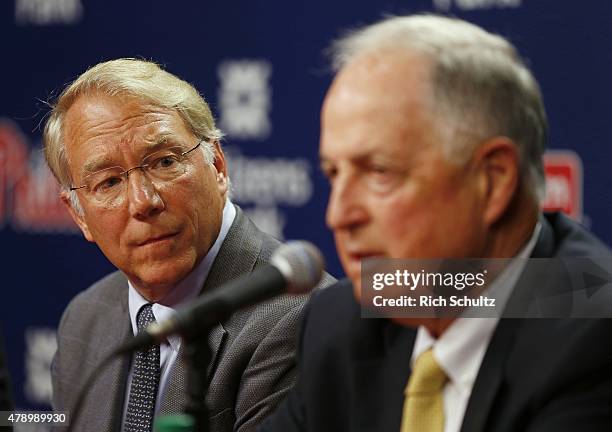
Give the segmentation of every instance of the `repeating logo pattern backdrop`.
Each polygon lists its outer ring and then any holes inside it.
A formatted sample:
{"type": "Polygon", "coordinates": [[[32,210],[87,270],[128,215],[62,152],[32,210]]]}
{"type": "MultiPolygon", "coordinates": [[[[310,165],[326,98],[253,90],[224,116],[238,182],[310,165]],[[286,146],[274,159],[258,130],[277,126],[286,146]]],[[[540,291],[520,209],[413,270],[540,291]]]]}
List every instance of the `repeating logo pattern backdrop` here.
{"type": "Polygon", "coordinates": [[[41,149],[41,127],[48,109],[45,101],[87,67],[104,60],[120,57],[142,57],[162,63],[172,72],[194,84],[209,101],[226,136],[224,145],[229,158],[234,198],[261,228],[280,238],[306,238],[321,246],[333,274],[343,276],[324,217],[328,188],[318,169],[317,152],[320,105],[332,77],[323,52],[331,39],[352,26],[371,22],[389,13],[430,12],[448,13],[467,19],[510,38],[528,60],[542,86],[551,125],[550,146],[553,151],[547,155],[547,207],[562,209],[591,227],[600,236],[612,244],[612,229],[607,221],[612,205],[612,181],[608,167],[612,161],[612,147],[608,145],[612,70],[612,4],[607,0],[430,0],[327,2],[283,2],[279,0],[226,2],[219,0],[173,5],[161,2],[135,4],[116,1],[98,2],[91,0],[8,0],[0,4],[0,36],[4,42],[0,105],[0,245],[2,276],[3,313],[0,318],[18,407],[47,409],[50,396],[49,366],[55,347],[55,330],[64,307],[75,294],[113,269],[97,248],[84,240],[58,201],[58,187],[44,164],[41,149]]]}

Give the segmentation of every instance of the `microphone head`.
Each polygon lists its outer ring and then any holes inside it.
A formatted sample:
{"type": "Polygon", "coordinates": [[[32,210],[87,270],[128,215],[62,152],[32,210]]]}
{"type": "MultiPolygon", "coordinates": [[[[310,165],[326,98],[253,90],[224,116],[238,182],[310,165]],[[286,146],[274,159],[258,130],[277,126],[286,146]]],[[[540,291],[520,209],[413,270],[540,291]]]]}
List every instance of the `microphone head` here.
{"type": "Polygon", "coordinates": [[[306,241],[290,241],[278,247],[274,252],[271,258],[271,264],[279,270],[287,281],[286,291],[291,294],[299,294],[306,293],[312,290],[320,280],[322,276],[324,268],[324,259],[319,249],[311,243],[306,241]]]}

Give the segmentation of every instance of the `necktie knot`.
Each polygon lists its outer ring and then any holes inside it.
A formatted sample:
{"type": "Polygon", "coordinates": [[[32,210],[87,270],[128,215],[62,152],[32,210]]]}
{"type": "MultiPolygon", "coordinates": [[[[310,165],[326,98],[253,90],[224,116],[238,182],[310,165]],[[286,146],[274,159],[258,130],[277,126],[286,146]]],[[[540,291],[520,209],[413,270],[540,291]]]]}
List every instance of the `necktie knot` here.
{"type": "Polygon", "coordinates": [[[408,396],[412,396],[434,394],[440,392],[447,380],[447,376],[434,357],[432,349],[428,349],[417,357],[405,394],[408,396]]]}
{"type": "Polygon", "coordinates": [[[137,323],[138,333],[142,332],[148,325],[156,321],[152,310],[153,304],[149,303],[142,306],[137,315],[137,323]]]}

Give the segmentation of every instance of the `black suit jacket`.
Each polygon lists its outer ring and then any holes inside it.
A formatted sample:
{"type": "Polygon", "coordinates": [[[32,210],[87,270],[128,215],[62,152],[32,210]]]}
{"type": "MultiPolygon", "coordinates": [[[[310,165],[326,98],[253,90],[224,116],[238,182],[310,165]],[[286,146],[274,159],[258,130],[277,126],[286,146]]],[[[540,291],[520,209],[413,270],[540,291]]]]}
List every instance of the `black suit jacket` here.
{"type": "MultiPolygon", "coordinates": [[[[612,431],[612,319],[500,319],[485,354],[465,414],[461,430],[465,432],[505,431],[612,431]]],[[[312,297],[302,328],[298,360],[299,374],[298,383],[277,411],[261,427],[261,431],[399,431],[404,398],[403,391],[410,374],[409,366],[416,330],[399,326],[385,319],[360,319],[360,306],[354,301],[351,283],[342,281],[312,297]]],[[[610,255],[609,250],[583,228],[561,215],[552,214],[541,220],[543,227],[533,252],[532,257],[594,256],[610,255]]],[[[529,287],[519,280],[510,300],[516,295],[520,298],[529,287]]]]}

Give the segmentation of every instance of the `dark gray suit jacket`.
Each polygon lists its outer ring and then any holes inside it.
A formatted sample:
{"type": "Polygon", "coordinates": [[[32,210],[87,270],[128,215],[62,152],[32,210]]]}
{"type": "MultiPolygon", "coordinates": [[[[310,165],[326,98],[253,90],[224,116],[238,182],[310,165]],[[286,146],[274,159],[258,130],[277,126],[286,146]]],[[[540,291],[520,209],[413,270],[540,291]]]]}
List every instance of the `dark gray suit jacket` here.
{"type": "MultiPolygon", "coordinates": [[[[209,339],[213,357],[209,374],[210,385],[207,401],[210,414],[211,431],[251,431],[283,398],[295,381],[295,340],[305,296],[282,296],[256,306],[237,312],[226,322],[214,328],[209,339]]],[[[77,393],[83,385],[86,378],[105,356],[132,334],[128,308],[128,281],[122,273],[115,272],[102,279],[73,299],[64,313],[58,330],[58,350],[52,363],[53,407],[55,411],[68,411],[73,407],[77,393]]],[[[273,251],[279,244],[277,240],[262,232],[237,208],[236,217],[216,257],[202,291],[211,290],[268,262],[273,251]]],[[[117,359],[97,379],[87,395],[75,431],[107,431],[120,430],[130,359],[117,359]]],[[[162,414],[182,412],[186,397],[187,363],[182,349],[170,376],[161,407],[162,414]]],[[[326,274],[320,286],[329,285],[334,279],[326,274]]]]}

